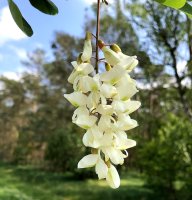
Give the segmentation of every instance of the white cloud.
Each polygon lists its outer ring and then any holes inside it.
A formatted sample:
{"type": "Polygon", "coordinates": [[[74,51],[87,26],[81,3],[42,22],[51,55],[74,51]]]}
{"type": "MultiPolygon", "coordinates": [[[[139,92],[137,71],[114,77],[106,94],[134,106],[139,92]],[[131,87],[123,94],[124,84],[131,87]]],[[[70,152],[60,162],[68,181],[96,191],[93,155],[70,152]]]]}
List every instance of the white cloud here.
{"type": "Polygon", "coordinates": [[[19,58],[22,60],[26,60],[27,58],[27,53],[25,49],[21,48],[11,45],[9,45],[9,49],[11,49],[18,57],[19,58]]]}
{"type": "Polygon", "coordinates": [[[82,0],[84,3],[89,4],[96,3],[98,1],[96,0],[82,0]]]}
{"type": "Polygon", "coordinates": [[[19,81],[21,77],[21,74],[20,74],[16,72],[13,72],[9,71],[11,72],[8,71],[7,72],[3,72],[2,75],[3,76],[9,79],[16,80],[14,81],[19,81]]]}
{"type": "MultiPolygon", "coordinates": [[[[94,3],[97,3],[97,0],[82,0],[83,2],[90,5],[94,3]]],[[[114,2],[114,0],[108,0],[108,2],[109,4],[114,2]]]]}
{"type": "Polygon", "coordinates": [[[20,40],[28,37],[17,27],[17,26],[12,18],[8,7],[5,7],[0,10],[0,45],[1,45],[11,40],[20,40]]]}

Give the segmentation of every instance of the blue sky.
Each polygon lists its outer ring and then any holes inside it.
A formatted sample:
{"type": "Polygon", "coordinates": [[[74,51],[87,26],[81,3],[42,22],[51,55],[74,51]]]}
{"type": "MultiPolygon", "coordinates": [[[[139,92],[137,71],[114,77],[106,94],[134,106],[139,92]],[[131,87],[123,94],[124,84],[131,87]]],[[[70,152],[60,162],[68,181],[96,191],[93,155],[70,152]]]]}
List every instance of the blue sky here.
{"type": "Polygon", "coordinates": [[[54,37],[54,31],[63,31],[71,34],[78,37],[84,35],[83,30],[83,25],[85,21],[85,9],[90,7],[91,3],[97,0],[54,0],[54,2],[59,8],[59,14],[55,16],[51,16],[40,13],[38,10],[32,8],[27,0],[23,1],[19,0],[15,0],[20,9],[25,17],[32,27],[34,31],[34,35],[30,38],[26,37],[17,27],[14,23],[10,15],[6,0],[1,0],[0,7],[0,73],[10,78],[16,78],[15,72],[21,72],[23,69],[20,61],[26,59],[27,52],[32,52],[36,47],[41,47],[49,53],[50,44],[54,37]]]}
{"type": "MultiPolygon", "coordinates": [[[[59,14],[55,16],[46,15],[40,12],[31,6],[28,0],[14,0],[17,4],[22,12],[24,16],[33,28],[35,34],[30,38],[29,38],[23,34],[15,24],[10,14],[7,4],[7,0],[1,0],[0,3],[0,74],[9,77],[7,78],[19,79],[19,73],[25,70],[21,63],[21,60],[26,60],[28,53],[32,52],[36,48],[40,47],[46,50],[48,56],[51,56],[50,45],[54,38],[54,31],[63,31],[75,36],[84,36],[83,25],[86,21],[85,16],[86,12],[85,10],[87,7],[90,15],[90,5],[98,0],[52,0],[59,8],[59,14]]],[[[178,68],[180,72],[183,72],[186,61],[182,60],[179,64],[178,68]]],[[[110,4],[113,0],[109,0],[110,4]]]]}

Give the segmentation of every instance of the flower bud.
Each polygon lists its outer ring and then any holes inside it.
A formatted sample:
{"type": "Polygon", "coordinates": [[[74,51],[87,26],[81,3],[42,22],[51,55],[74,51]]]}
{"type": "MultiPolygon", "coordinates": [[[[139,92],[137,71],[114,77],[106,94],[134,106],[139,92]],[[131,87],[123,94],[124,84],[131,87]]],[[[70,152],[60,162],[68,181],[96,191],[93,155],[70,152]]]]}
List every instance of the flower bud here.
{"type": "Polygon", "coordinates": [[[111,65],[110,64],[106,62],[105,65],[106,72],[107,70],[108,72],[111,68],[111,65]]]}
{"type": "Polygon", "coordinates": [[[86,35],[85,40],[90,41],[92,38],[92,34],[90,32],[86,32],[86,35]]]}
{"type": "Polygon", "coordinates": [[[101,50],[105,45],[105,44],[102,40],[98,40],[98,45],[101,50]]]}
{"type": "Polygon", "coordinates": [[[115,52],[117,53],[122,52],[120,48],[117,44],[112,44],[111,46],[110,44],[110,49],[111,49],[115,52]]]}
{"type": "Polygon", "coordinates": [[[92,47],[91,40],[92,36],[91,33],[88,32],[87,31],[85,40],[84,45],[83,52],[81,58],[83,62],[90,62],[90,60],[92,56],[92,47]]]}

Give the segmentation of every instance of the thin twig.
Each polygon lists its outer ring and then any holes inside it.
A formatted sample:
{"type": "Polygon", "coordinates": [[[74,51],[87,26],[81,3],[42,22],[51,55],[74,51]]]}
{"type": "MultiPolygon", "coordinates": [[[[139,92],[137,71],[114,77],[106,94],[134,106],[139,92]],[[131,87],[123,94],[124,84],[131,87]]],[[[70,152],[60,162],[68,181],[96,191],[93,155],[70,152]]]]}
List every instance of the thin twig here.
{"type": "Polygon", "coordinates": [[[102,58],[97,61],[100,61],[105,60],[105,58],[102,58]]]}
{"type": "Polygon", "coordinates": [[[96,37],[92,32],[92,36],[96,39],[96,37]]]}
{"type": "Polygon", "coordinates": [[[99,70],[98,61],[99,63],[99,48],[98,43],[99,45],[98,39],[99,41],[100,27],[100,4],[101,4],[100,0],[98,0],[97,3],[97,19],[96,34],[96,61],[95,70],[97,74],[99,70]]]}

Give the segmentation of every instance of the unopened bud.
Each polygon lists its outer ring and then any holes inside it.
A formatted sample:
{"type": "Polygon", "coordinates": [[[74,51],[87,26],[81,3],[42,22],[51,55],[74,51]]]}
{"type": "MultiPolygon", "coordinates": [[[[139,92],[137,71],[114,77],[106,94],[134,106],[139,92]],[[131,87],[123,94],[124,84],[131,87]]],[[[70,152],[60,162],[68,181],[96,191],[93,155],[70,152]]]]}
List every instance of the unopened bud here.
{"type": "Polygon", "coordinates": [[[83,62],[81,58],[83,53],[81,52],[78,57],[77,60],[78,65],[82,63],[83,62]]]}
{"type": "Polygon", "coordinates": [[[112,68],[110,64],[106,62],[105,64],[105,68],[107,72],[108,71],[112,68]]]}
{"type": "Polygon", "coordinates": [[[105,44],[102,40],[98,40],[98,45],[101,50],[105,45],[105,44]]]}
{"type": "Polygon", "coordinates": [[[92,38],[92,33],[88,32],[86,32],[86,35],[85,40],[91,40],[92,38]]]}
{"type": "Polygon", "coordinates": [[[117,52],[122,52],[120,48],[117,44],[113,44],[111,45],[110,46],[110,50],[111,48],[114,52],[119,53],[117,52]]]}

